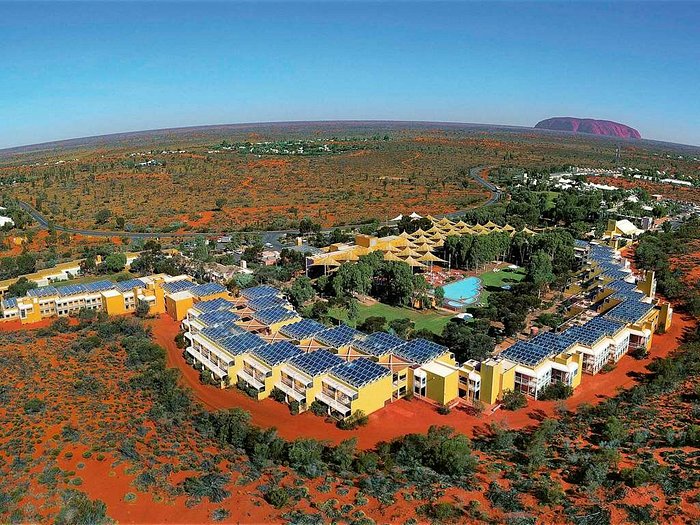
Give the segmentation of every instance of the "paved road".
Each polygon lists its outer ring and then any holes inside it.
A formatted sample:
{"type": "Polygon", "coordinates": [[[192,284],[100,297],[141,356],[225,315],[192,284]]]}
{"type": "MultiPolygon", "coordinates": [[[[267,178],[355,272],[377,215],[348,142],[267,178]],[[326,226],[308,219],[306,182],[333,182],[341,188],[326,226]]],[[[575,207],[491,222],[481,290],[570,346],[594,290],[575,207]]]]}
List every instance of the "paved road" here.
{"type": "MultiPolygon", "coordinates": [[[[56,231],[87,236],[106,237],[127,237],[133,239],[184,238],[194,238],[203,235],[224,235],[232,232],[210,232],[205,234],[193,232],[182,233],[142,232],[115,231],[109,230],[95,230],[72,228],[54,224],[53,227],[56,231]]],[[[479,174],[486,167],[480,166],[470,169],[470,175],[477,183],[490,191],[492,196],[481,206],[487,206],[497,203],[502,197],[502,192],[493,184],[483,179],[479,174]]],[[[263,243],[268,243],[278,249],[285,245],[279,240],[284,236],[291,234],[295,234],[298,230],[292,229],[288,230],[262,231],[247,232],[259,234],[262,238],[263,243]]],[[[32,216],[42,229],[49,229],[49,221],[38,210],[28,203],[23,201],[18,201],[19,206],[32,216]]],[[[454,212],[436,216],[440,217],[445,216],[449,218],[456,217],[466,212],[468,210],[459,210],[454,212]]],[[[363,226],[361,224],[341,226],[342,228],[357,227],[363,226]]],[[[322,231],[329,232],[337,228],[331,228],[322,231]]]]}

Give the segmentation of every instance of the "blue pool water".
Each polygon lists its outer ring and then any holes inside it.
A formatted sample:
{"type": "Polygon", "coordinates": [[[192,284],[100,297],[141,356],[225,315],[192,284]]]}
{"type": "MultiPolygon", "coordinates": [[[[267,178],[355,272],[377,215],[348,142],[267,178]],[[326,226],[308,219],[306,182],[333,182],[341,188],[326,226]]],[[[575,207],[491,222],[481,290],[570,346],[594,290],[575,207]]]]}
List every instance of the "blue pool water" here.
{"type": "Polygon", "coordinates": [[[458,307],[463,307],[476,302],[481,290],[481,285],[482,281],[477,277],[469,277],[464,279],[447,284],[443,286],[445,294],[445,301],[449,306],[458,307]]]}

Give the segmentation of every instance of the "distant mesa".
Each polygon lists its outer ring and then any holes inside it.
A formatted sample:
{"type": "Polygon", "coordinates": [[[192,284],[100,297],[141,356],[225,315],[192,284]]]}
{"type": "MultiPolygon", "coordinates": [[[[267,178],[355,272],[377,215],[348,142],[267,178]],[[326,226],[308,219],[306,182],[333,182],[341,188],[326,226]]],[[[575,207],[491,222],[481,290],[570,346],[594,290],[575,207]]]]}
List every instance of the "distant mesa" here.
{"type": "Polygon", "coordinates": [[[610,121],[584,118],[564,117],[555,117],[538,122],[534,128],[541,129],[582,133],[636,139],[641,139],[641,135],[637,130],[626,125],[610,121]]]}

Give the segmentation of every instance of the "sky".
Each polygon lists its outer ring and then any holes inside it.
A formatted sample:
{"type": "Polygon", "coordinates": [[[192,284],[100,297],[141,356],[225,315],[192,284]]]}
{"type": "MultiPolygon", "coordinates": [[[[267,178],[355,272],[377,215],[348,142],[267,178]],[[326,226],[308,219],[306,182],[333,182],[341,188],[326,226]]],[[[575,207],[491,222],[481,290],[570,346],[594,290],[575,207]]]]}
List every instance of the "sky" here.
{"type": "Polygon", "coordinates": [[[38,2],[0,0],[0,148],[109,133],[195,125],[274,121],[356,119],[445,121],[530,126],[552,116],[590,117],[618,121],[638,129],[643,137],[700,146],[700,2],[458,2],[382,1],[254,2],[38,2]]]}

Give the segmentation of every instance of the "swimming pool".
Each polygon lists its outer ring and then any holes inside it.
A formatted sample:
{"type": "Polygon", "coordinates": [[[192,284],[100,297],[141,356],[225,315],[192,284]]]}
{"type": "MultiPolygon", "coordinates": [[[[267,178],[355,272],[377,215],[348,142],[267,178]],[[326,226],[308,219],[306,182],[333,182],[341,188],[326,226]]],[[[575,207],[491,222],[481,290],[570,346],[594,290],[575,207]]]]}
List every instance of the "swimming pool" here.
{"type": "Polygon", "coordinates": [[[482,282],[480,278],[476,277],[467,277],[467,278],[444,285],[445,299],[447,305],[459,308],[475,303],[479,296],[482,286],[482,282]]]}

